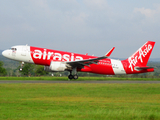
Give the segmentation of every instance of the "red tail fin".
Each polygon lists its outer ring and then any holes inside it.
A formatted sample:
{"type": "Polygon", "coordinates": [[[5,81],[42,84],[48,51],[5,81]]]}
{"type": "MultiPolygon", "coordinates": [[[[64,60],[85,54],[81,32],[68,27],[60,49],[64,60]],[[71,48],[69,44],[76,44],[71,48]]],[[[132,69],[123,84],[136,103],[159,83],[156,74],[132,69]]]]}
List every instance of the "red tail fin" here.
{"type": "Polygon", "coordinates": [[[132,72],[134,69],[134,67],[139,66],[146,66],[152,51],[155,44],[155,42],[151,41],[149,41],[146,43],[140,48],[131,56],[128,58],[129,66],[129,67],[131,70],[132,72]]]}

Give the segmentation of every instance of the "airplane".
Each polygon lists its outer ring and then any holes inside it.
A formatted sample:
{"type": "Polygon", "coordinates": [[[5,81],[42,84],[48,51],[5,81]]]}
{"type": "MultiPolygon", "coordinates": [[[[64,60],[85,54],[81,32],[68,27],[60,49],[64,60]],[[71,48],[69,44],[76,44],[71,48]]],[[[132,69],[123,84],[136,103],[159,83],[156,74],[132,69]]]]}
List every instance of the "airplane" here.
{"type": "Polygon", "coordinates": [[[13,60],[20,61],[22,62],[20,70],[22,70],[22,65],[23,67],[24,62],[29,63],[31,63],[44,66],[44,70],[51,72],[65,71],[69,71],[70,73],[68,76],[69,79],[78,79],[78,75],[77,72],[87,72],[99,74],[110,75],[134,74],[135,74],[155,71],[153,67],[146,66],[148,61],[155,44],[155,42],[153,41],[148,41],[141,47],[132,55],[128,58],[124,60],[120,60],[110,59],[108,58],[111,54],[115,48],[114,46],[108,53],[101,57],[91,56],[87,54],[80,54],[69,52],[62,51],[43,48],[36,47],[25,45],[20,45],[14,46],[9,49],[3,51],[2,54],[5,57],[13,60]]]}

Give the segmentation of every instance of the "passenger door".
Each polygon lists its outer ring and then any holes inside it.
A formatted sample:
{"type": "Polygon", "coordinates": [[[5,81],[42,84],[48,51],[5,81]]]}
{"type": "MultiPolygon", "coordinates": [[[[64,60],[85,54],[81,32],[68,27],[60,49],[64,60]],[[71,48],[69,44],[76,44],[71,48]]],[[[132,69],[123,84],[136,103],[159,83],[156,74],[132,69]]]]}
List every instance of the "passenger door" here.
{"type": "Polygon", "coordinates": [[[24,46],[22,48],[22,54],[20,55],[25,56],[26,56],[27,48],[28,47],[24,46]]]}

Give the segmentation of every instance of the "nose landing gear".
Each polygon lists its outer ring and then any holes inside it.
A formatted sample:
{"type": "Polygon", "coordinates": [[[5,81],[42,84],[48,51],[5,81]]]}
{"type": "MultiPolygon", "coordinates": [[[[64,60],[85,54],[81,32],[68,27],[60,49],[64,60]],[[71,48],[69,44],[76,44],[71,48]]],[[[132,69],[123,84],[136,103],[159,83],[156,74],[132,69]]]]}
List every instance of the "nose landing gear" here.
{"type": "Polygon", "coordinates": [[[24,70],[23,69],[24,62],[21,62],[21,66],[19,70],[20,71],[24,70]]]}

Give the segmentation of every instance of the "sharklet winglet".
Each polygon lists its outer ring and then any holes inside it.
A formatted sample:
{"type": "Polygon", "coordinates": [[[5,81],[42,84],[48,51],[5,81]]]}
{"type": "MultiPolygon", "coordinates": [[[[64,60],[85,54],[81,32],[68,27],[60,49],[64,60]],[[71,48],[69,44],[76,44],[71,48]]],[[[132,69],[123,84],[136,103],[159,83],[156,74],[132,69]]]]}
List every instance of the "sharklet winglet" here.
{"type": "Polygon", "coordinates": [[[107,57],[109,57],[115,48],[114,46],[109,52],[104,55],[107,57]]]}

